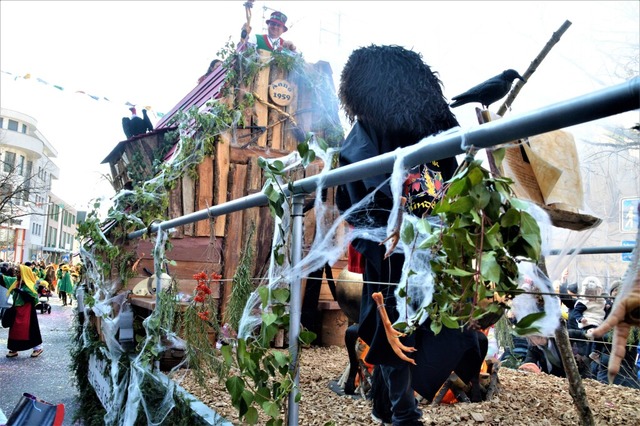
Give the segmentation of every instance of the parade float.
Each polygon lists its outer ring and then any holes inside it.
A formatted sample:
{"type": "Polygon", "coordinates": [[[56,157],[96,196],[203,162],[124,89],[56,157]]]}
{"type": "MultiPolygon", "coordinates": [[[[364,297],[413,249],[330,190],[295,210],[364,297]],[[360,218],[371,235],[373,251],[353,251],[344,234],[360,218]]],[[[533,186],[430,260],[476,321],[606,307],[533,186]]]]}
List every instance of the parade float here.
{"type": "MultiPolygon", "coordinates": [[[[190,370],[210,375],[212,369],[229,369],[215,343],[224,341],[227,329],[236,334],[248,297],[266,277],[274,258],[282,265],[286,241],[274,247],[274,231],[288,182],[318,174],[327,158],[316,158],[315,151],[335,148],[343,137],[331,68],[327,62],[305,63],[303,56],[286,50],[269,52],[244,43],[229,42],[219,53],[224,63],[205,78],[155,125],[155,129],[131,136],[117,144],[104,160],[111,168],[115,196],[106,219],[97,217],[98,201],[80,230],[83,238],[82,260],[87,270],[79,294],[78,332],[74,357],[81,394],[85,395],[79,416],[88,424],[125,424],[144,423],[188,424],[211,421],[211,415],[196,415],[174,390],[178,386],[160,372],[189,365],[190,370]],[[130,238],[131,232],[148,230],[151,225],[266,191],[272,202],[264,206],[173,227],[166,233],[130,238]]],[[[324,305],[330,326],[325,326],[327,343],[340,344],[346,323],[325,285],[312,283],[320,323],[324,305]]],[[[263,326],[264,345],[285,346],[286,294],[282,291],[275,296],[280,302],[278,317],[268,329],[263,326]]],[[[255,394],[255,399],[267,389],[266,401],[274,400],[273,406],[263,404],[273,417],[279,417],[280,405],[293,388],[271,384],[263,383],[255,394]]],[[[306,202],[305,244],[310,244],[315,233],[313,197],[306,202]]],[[[287,357],[272,358],[279,381],[290,383],[287,357]]],[[[256,409],[241,402],[247,396],[241,392],[238,396],[239,413],[250,423],[256,409]]],[[[330,205],[333,189],[323,192],[330,205]]],[[[342,266],[334,264],[336,276],[342,266]]]]}
{"type": "MultiPolygon", "coordinates": [[[[344,265],[344,227],[333,209],[333,187],[321,183],[335,162],[336,149],[343,137],[331,71],[327,63],[307,64],[302,57],[285,51],[267,52],[231,44],[221,51],[225,63],[205,78],[157,124],[155,130],[120,141],[104,161],[110,165],[116,194],[106,219],[98,216],[99,202],[79,229],[84,238],[81,255],[86,271],[78,291],[77,334],[72,352],[75,373],[82,398],[78,416],[87,424],[230,424],[227,420],[178,386],[185,366],[201,386],[211,377],[218,377],[229,395],[241,423],[283,424],[287,412],[303,398],[298,386],[298,345],[309,345],[317,336],[289,319],[301,301],[300,278],[325,267],[330,258],[328,275],[340,272],[344,265]],[[304,230],[296,238],[295,225],[304,230]]],[[[518,272],[513,259],[518,256],[534,262],[540,259],[539,226],[513,194],[509,179],[490,176],[473,157],[474,145],[469,146],[466,165],[437,211],[448,223],[444,244],[429,237],[431,229],[428,221],[405,222],[400,240],[414,260],[422,249],[440,251],[445,261],[437,267],[448,274],[440,285],[451,289],[433,303],[436,327],[454,328],[473,319],[495,321],[505,310],[504,296],[512,298],[517,292],[518,272]],[[497,228],[478,226],[474,205],[482,203],[483,214],[500,224],[497,228]],[[449,242],[461,236],[470,243],[461,250],[449,242]],[[472,297],[473,304],[449,302],[472,297]],[[474,239],[485,242],[478,252],[474,239]]],[[[424,145],[368,165],[391,171],[394,160],[417,154],[424,145]]],[[[433,313],[423,306],[404,330],[410,333],[423,316],[433,313]]],[[[541,315],[525,316],[518,326],[526,332],[541,315]]],[[[474,146],[480,148],[510,141],[496,136],[474,146]]],[[[321,290],[318,306],[332,306],[327,290],[321,290]]],[[[442,136],[441,142],[455,139],[460,154],[460,136],[442,136]]],[[[482,141],[470,133],[463,135],[467,141],[482,141]]],[[[289,422],[297,417],[289,411],[289,422]]],[[[528,129],[514,134],[525,136],[528,129]]]]}

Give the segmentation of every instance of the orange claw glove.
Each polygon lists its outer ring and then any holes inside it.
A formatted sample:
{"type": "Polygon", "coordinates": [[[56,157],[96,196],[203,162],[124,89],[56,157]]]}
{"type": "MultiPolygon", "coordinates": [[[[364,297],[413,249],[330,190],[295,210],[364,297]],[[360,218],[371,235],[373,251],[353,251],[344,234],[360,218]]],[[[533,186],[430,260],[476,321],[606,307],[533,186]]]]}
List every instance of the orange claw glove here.
{"type": "Polygon", "coordinates": [[[404,352],[414,352],[417,350],[413,347],[407,347],[400,342],[399,338],[406,335],[394,329],[390,321],[385,308],[384,299],[382,293],[377,292],[372,294],[372,297],[377,304],[377,308],[384,326],[388,341],[396,355],[401,359],[414,365],[417,365],[413,359],[407,357],[404,352]]]}

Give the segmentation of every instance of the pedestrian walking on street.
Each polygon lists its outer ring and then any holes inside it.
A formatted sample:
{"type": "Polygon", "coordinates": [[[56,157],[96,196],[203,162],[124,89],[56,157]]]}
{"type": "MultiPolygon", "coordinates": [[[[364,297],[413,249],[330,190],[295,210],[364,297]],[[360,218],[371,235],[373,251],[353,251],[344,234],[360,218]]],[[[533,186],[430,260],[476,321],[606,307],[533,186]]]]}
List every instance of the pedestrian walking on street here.
{"type": "Polygon", "coordinates": [[[61,277],[58,281],[58,290],[63,303],[63,306],[67,306],[67,295],[69,298],[69,303],[71,306],[72,302],[71,296],[73,293],[73,284],[69,266],[65,264],[60,267],[61,271],[61,277]]]}
{"type": "MultiPolygon", "coordinates": [[[[15,315],[9,327],[8,340],[8,352],[6,357],[11,358],[18,356],[18,352],[33,349],[31,357],[37,357],[43,352],[42,343],[42,339],[35,306],[39,301],[39,297],[36,288],[36,283],[37,279],[32,269],[28,266],[21,264],[16,271],[16,277],[8,276],[4,274],[0,274],[0,284],[8,289],[7,294],[13,297],[13,309],[15,309],[15,315]]],[[[2,320],[4,325],[5,319],[2,320]]]]}

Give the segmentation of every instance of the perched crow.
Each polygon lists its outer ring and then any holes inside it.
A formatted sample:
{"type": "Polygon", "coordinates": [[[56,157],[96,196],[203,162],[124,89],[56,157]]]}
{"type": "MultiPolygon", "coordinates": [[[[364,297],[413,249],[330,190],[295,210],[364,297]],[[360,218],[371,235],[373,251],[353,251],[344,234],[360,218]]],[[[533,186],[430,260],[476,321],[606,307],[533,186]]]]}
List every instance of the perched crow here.
{"type": "Polygon", "coordinates": [[[516,78],[526,82],[526,80],[522,77],[514,69],[510,69],[504,71],[500,74],[470,89],[464,93],[453,97],[454,102],[449,107],[454,108],[472,102],[480,102],[485,109],[491,104],[504,97],[510,90],[513,80],[516,78]]]}
{"type": "Polygon", "coordinates": [[[123,130],[128,140],[129,139],[134,136],[146,133],[148,131],[153,131],[153,126],[148,116],[146,109],[143,109],[143,118],[137,117],[135,107],[131,107],[130,110],[132,114],[132,118],[122,117],[122,124],[123,130]]]}

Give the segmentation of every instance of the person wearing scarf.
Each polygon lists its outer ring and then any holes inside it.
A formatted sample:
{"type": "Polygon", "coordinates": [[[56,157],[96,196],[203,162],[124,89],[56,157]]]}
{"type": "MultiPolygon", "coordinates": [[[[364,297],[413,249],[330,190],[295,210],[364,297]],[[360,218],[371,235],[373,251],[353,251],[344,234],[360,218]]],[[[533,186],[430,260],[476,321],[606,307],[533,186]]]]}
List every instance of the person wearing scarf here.
{"type": "Polygon", "coordinates": [[[30,267],[20,264],[16,277],[11,277],[4,275],[0,275],[0,284],[8,288],[7,294],[13,296],[13,305],[16,310],[16,316],[14,321],[9,330],[7,347],[9,351],[6,356],[10,358],[18,356],[18,352],[33,349],[31,357],[37,357],[43,352],[41,335],[35,306],[39,300],[36,288],[36,283],[37,279],[33,271],[30,267]]]}

